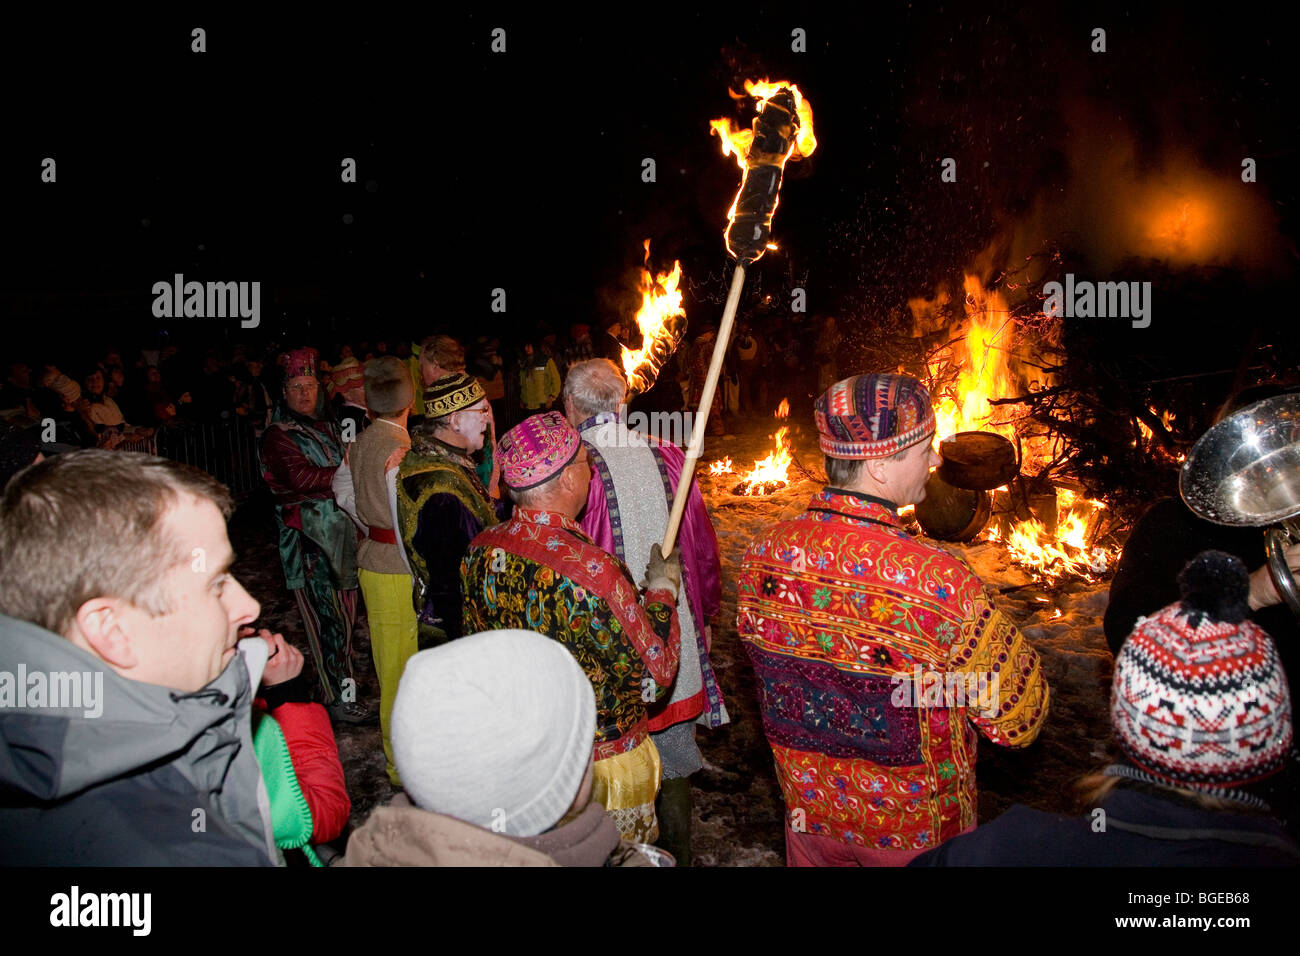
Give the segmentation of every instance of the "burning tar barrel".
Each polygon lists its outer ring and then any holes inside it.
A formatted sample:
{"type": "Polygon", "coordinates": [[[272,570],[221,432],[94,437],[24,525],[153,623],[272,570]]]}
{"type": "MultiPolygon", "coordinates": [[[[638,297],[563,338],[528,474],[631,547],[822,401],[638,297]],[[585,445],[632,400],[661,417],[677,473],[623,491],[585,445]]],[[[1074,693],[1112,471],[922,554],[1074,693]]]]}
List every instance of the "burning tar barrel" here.
{"type": "Polygon", "coordinates": [[[991,497],[987,491],[957,488],[944,481],[936,471],[930,475],[926,485],[926,498],[915,506],[915,516],[928,536],[941,540],[960,542],[970,541],[982,531],[990,519],[992,508],[991,497]]]}
{"type": "Polygon", "coordinates": [[[784,163],[791,152],[799,123],[794,95],[789,89],[782,88],[765,100],[762,110],[753,122],[754,137],[748,153],[744,178],[734,206],[734,215],[726,234],[727,250],[742,263],[754,262],[762,255],[770,238],[772,220],[781,184],[784,163]]]}
{"type": "Polygon", "coordinates": [[[981,431],[965,431],[943,438],[938,447],[943,461],[938,470],[944,481],[953,487],[981,491],[996,488],[1009,482],[1019,473],[1020,465],[1017,449],[1008,439],[996,433],[981,431]]]}

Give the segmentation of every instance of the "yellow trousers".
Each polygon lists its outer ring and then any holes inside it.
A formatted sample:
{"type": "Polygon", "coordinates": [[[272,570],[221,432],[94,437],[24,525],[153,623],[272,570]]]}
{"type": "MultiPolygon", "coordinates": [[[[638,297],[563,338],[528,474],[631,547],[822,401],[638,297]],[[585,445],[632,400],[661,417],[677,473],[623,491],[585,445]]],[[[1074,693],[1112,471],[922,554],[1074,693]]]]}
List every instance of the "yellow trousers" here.
{"type": "Polygon", "coordinates": [[[370,632],[371,648],[381,693],[380,718],[387,773],[392,783],[400,787],[400,780],[393,761],[390,733],[391,714],[400,679],[409,658],[417,652],[417,620],[412,601],[412,580],[408,574],[388,574],[359,569],[358,575],[366,606],[370,632]]]}
{"type": "Polygon", "coordinates": [[[632,751],[617,756],[596,761],[593,766],[593,800],[603,805],[614,821],[623,837],[634,842],[653,843],[659,835],[655,804],[662,775],[661,757],[649,736],[632,751]]]}

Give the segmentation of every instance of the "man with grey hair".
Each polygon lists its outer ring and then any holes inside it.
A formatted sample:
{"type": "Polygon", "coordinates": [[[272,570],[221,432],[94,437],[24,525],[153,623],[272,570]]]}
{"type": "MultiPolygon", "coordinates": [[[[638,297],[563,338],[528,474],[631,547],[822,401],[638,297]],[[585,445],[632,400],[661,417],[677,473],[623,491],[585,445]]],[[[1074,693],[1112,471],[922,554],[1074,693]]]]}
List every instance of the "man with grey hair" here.
{"type": "MultiPolygon", "coordinates": [[[[622,419],[627,387],[622,371],[609,359],[594,359],[573,364],[563,386],[564,413],[587,447],[593,475],[580,525],[596,544],[636,568],[649,562],[652,545],[662,541],[686,455],[676,445],[630,430],[622,419]]],[[[662,758],[664,779],[657,805],[661,844],[683,865],[690,865],[691,799],[689,777],[704,765],[695,738],[695,724],[718,728],[729,720],[709,658],[709,619],[720,607],[721,573],[716,535],[697,485],[692,487],[677,542],[682,558],[684,586],[676,597],[680,632],[680,666],[670,697],[649,710],[650,733],[662,758]]]]}

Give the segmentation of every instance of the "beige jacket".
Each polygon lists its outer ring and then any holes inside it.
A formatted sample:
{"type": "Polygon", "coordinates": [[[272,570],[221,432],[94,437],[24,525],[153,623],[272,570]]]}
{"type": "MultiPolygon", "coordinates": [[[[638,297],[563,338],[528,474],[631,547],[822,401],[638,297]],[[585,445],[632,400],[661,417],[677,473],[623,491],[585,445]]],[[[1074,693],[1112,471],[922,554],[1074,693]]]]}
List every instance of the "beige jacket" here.
{"type": "Polygon", "coordinates": [[[405,795],[398,795],[388,806],[377,808],[349,840],[344,866],[450,866],[473,867],[510,866],[603,866],[614,854],[616,865],[651,865],[637,850],[629,852],[611,818],[600,804],[593,802],[572,820],[536,837],[511,837],[446,816],[414,807],[405,795]]]}
{"type": "MultiPolygon", "coordinates": [[[[404,428],[384,419],[375,419],[351,447],[348,457],[354,485],[356,510],[359,520],[368,527],[393,530],[385,475],[391,458],[400,459],[410,447],[409,435],[404,428]]],[[[381,543],[366,537],[357,547],[357,567],[373,572],[389,574],[409,574],[398,544],[381,543]]]]}

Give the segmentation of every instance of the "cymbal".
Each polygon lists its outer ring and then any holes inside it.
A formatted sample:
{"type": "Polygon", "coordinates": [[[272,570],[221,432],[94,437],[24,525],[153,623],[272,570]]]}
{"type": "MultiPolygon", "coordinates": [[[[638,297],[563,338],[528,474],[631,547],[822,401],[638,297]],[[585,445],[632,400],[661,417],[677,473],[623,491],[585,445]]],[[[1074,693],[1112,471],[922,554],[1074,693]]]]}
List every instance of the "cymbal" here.
{"type": "Polygon", "coordinates": [[[1190,509],[1204,519],[1220,525],[1263,527],[1300,515],[1300,394],[1284,394],[1247,406],[1212,427],[1196,442],[1180,472],[1180,493],[1190,509]]]}

